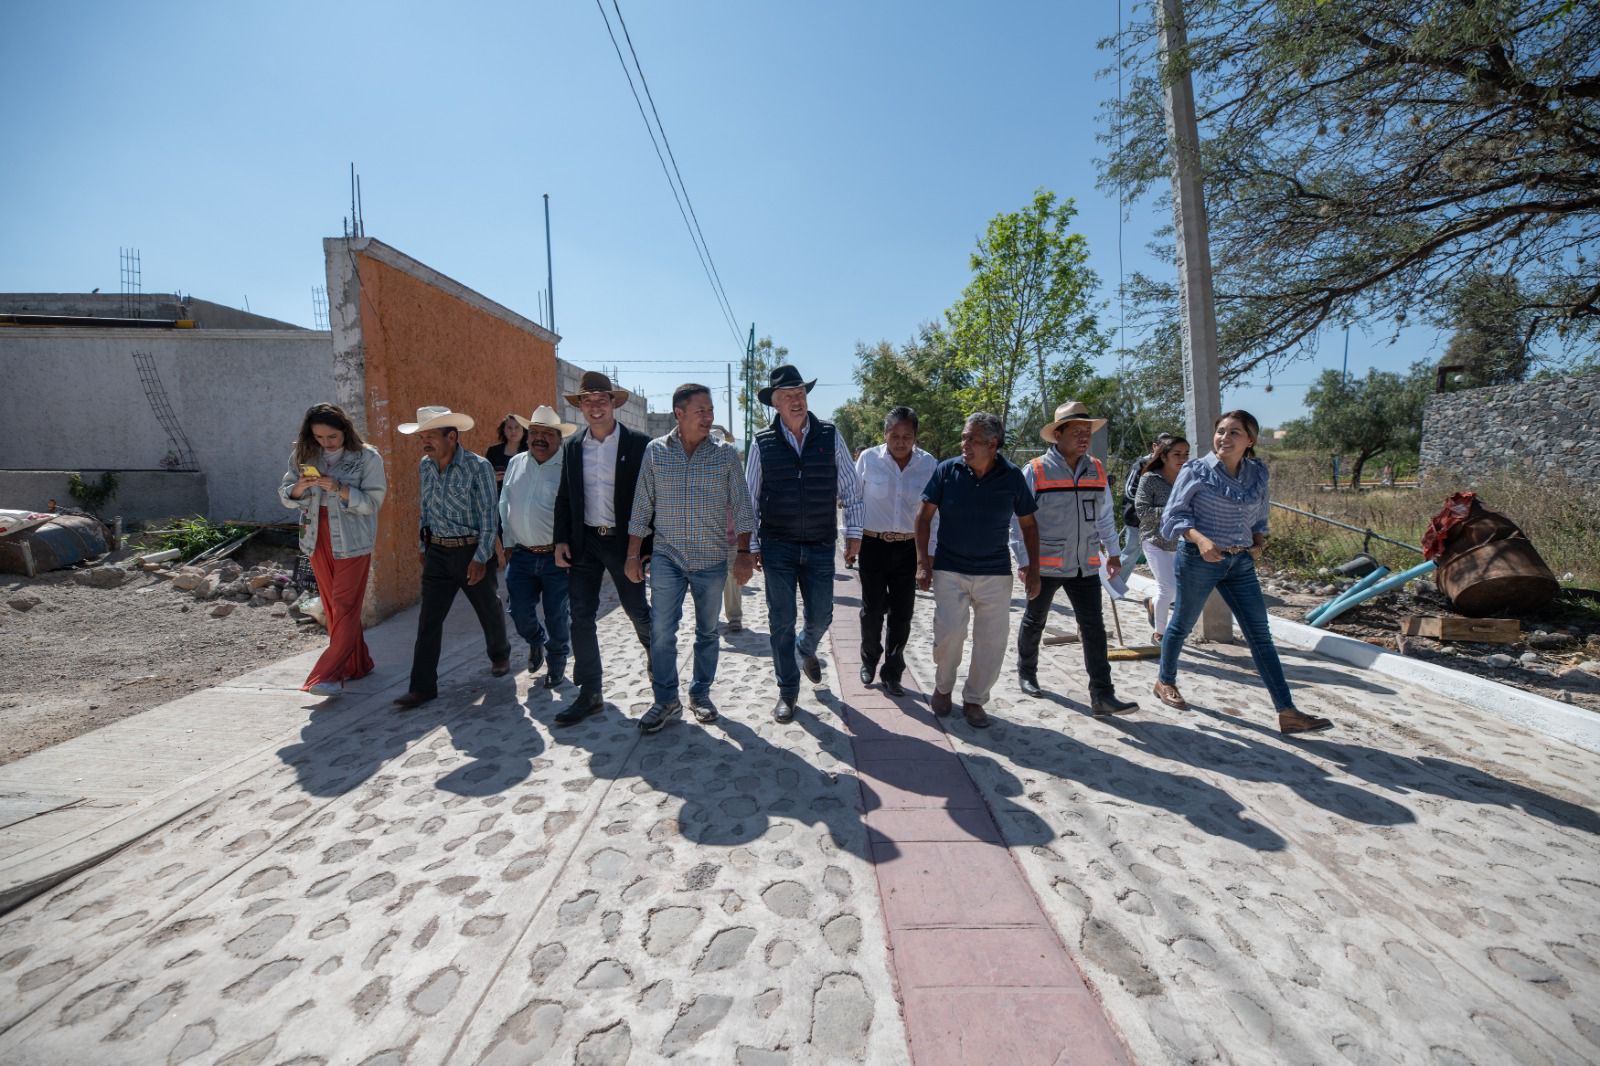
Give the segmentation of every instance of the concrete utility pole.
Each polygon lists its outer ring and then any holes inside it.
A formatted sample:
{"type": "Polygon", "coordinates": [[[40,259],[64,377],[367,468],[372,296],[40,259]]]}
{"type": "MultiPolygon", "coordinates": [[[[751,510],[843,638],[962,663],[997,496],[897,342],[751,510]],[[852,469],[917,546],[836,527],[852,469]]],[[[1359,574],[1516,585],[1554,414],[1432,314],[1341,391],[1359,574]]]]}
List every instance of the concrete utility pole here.
{"type": "MultiPolygon", "coordinates": [[[[1173,162],[1172,183],[1183,349],[1182,356],[1187,434],[1194,457],[1210,453],[1214,423],[1221,412],[1216,326],[1209,245],[1192,78],[1187,67],[1187,46],[1181,0],[1160,0],[1160,46],[1167,72],[1165,95],[1166,128],[1173,162]]],[[[1201,635],[1204,640],[1226,643],[1232,640],[1231,616],[1219,595],[1211,595],[1201,617],[1201,635]]]]}

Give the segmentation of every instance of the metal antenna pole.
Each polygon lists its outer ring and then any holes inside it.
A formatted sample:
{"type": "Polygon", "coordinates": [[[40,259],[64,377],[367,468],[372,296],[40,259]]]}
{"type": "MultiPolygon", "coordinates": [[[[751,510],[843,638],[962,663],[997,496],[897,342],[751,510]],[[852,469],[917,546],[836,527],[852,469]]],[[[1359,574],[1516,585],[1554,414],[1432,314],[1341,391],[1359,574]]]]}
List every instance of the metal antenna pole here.
{"type": "Polygon", "coordinates": [[[556,332],[553,305],[553,261],[551,247],[549,204],[549,193],[543,194],[547,252],[547,307],[549,319],[549,328],[552,332],[556,332]]]}
{"type": "Polygon", "coordinates": [[[350,164],[351,208],[350,216],[352,236],[359,237],[359,216],[356,199],[356,179],[353,160],[350,164]]]}
{"type": "MultiPolygon", "coordinates": [[[[1188,70],[1186,33],[1181,0],[1161,0],[1160,48],[1167,71],[1165,98],[1166,127],[1173,162],[1172,185],[1182,331],[1182,361],[1188,436],[1197,457],[1209,452],[1215,422],[1221,411],[1216,326],[1208,234],[1192,76],[1188,70]]],[[[1232,642],[1231,614],[1216,593],[1211,595],[1201,617],[1201,636],[1208,641],[1232,642]]]]}
{"type": "Polygon", "coordinates": [[[357,221],[358,236],[365,237],[364,218],[364,207],[361,196],[361,180],[358,173],[356,176],[356,199],[357,221]]]}

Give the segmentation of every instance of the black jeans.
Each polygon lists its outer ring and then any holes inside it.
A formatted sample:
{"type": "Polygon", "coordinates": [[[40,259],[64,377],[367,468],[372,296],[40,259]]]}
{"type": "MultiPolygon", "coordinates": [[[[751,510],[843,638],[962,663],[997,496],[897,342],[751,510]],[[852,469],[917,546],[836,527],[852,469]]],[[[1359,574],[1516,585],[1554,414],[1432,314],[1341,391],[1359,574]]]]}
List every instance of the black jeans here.
{"type": "Polygon", "coordinates": [[[497,592],[496,562],[492,556],[487,564],[485,576],[474,585],[467,584],[467,570],[477,546],[445,547],[429,544],[425,551],[421,588],[421,602],[410,683],[410,691],[431,696],[437,694],[437,670],[441,647],[443,625],[458,591],[464,592],[484,631],[488,656],[492,662],[508,659],[510,652],[503,611],[497,592]]]}
{"type": "Polygon", "coordinates": [[[1091,698],[1115,695],[1107,653],[1107,640],[1103,617],[1102,590],[1098,574],[1080,577],[1042,576],[1040,594],[1028,602],[1020,628],[1017,647],[1019,674],[1036,678],[1040,643],[1053,599],[1058,589],[1065,589],[1076,618],[1091,698]]]}
{"type": "Polygon", "coordinates": [[[582,551],[572,557],[568,584],[571,639],[574,662],[573,679],[584,695],[601,693],[602,670],[597,628],[600,593],[604,574],[610,572],[622,608],[632,622],[639,640],[648,655],[651,641],[651,614],[644,583],[630,582],[624,572],[628,539],[625,531],[602,537],[590,529],[584,539],[582,551]]]}
{"type": "Polygon", "coordinates": [[[883,659],[882,679],[886,682],[900,680],[905,670],[904,651],[909,638],[915,601],[916,577],[916,548],[913,540],[890,542],[867,536],[862,541],[857,565],[862,589],[861,626],[861,663],[872,669],[883,659]],[[884,622],[887,613],[887,640],[884,639],[884,622]]]}

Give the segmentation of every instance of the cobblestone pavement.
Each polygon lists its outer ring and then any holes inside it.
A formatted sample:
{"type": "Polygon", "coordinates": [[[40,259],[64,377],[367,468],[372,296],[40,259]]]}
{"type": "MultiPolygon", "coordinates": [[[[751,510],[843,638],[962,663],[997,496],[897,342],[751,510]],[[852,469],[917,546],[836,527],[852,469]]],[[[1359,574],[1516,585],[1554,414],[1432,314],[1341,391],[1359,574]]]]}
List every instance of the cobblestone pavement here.
{"type": "MultiPolygon", "coordinates": [[[[17,1063],[385,1064],[673,1061],[716,1063],[908,1062],[907,1045],[835,676],[856,664],[828,661],[827,690],[805,691],[796,723],[776,725],[759,589],[744,596],[746,630],[724,638],[717,724],[677,723],[648,738],[631,725],[650,702],[643,653],[618,612],[605,618],[608,711],[568,731],[549,726],[571,688],[552,696],[525,674],[492,680],[478,656],[449,674],[440,699],[404,716],[389,712],[382,696],[314,712],[299,737],[191,814],[0,920],[0,1062],[17,1063]]],[[[1180,680],[1196,711],[1174,713],[1149,697],[1153,662],[1115,664],[1120,690],[1142,701],[1140,714],[1111,724],[1088,717],[1077,645],[1047,647],[1041,677],[1054,698],[1022,699],[1009,667],[992,703],[993,729],[946,726],[1037,896],[1139,1062],[1578,1063],[1600,1060],[1600,819],[1595,812],[1599,758],[1412,689],[1292,652],[1285,657],[1304,706],[1336,718],[1337,731],[1299,742],[1279,738],[1242,650],[1190,649],[1180,680]]],[[[929,680],[931,600],[920,596],[911,659],[915,677],[929,680]]],[[[834,627],[855,627],[855,599],[840,595],[834,627]]]]}
{"type": "MultiPolygon", "coordinates": [[[[1243,647],[1187,648],[1178,680],[1194,711],[1175,712],[1154,700],[1155,661],[1113,663],[1119,694],[1140,700],[1139,713],[1113,722],[1090,717],[1080,647],[1045,647],[1039,680],[1053,695],[1038,701],[1020,695],[1012,657],[989,709],[996,722],[984,732],[955,719],[948,728],[1046,906],[1139,1061],[1259,1063],[1593,1063],[1600,1057],[1600,817],[1596,813],[1598,757],[1423,692],[1291,650],[1284,661],[1302,708],[1333,717],[1338,728],[1305,740],[1283,739],[1243,647]],[[1040,819],[1053,830],[1053,840],[1037,841],[1040,819]]],[[[917,677],[931,679],[931,599],[920,595],[911,662],[917,677]]],[[[1148,633],[1142,604],[1122,606],[1124,632],[1148,633]]],[[[1062,596],[1056,625],[1073,628],[1062,596]]]]}
{"type": "MultiPolygon", "coordinates": [[[[320,710],[268,766],[174,825],[0,921],[0,1062],[21,1063],[474,1063],[680,1061],[764,1066],[785,1062],[907,1061],[852,772],[838,757],[849,741],[828,718],[780,727],[766,715],[771,684],[764,631],[729,634],[716,693],[728,713],[711,726],[683,722],[646,737],[632,723],[650,703],[643,654],[621,612],[611,612],[601,634],[610,654],[606,713],[563,731],[548,724],[563,704],[525,674],[492,680],[479,657],[447,677],[440,699],[403,716],[382,706],[320,710]]],[[[759,598],[747,595],[747,620],[760,624],[759,598]]]]}

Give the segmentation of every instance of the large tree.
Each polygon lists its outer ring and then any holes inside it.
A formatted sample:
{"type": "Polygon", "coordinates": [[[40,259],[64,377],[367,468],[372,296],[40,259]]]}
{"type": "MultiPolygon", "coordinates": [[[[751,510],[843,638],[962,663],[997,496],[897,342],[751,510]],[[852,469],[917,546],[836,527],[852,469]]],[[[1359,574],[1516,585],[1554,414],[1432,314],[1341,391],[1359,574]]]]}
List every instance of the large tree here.
{"type": "MultiPolygon", "coordinates": [[[[1162,103],[1164,79],[1188,69],[1195,84],[1225,381],[1313,350],[1320,330],[1343,323],[1428,321],[1453,329],[1454,298],[1472,273],[1515,276],[1530,345],[1559,336],[1572,343],[1600,332],[1600,272],[1592,259],[1600,214],[1600,3],[1555,0],[1185,0],[1187,48],[1164,65],[1158,45],[1160,0],[1120,36],[1104,42],[1133,73],[1126,97],[1110,103],[1102,186],[1133,198],[1170,188],[1168,142],[1162,103]]],[[[1142,355],[1147,362],[1169,361],[1178,341],[1175,275],[1133,277],[1127,291],[1147,330],[1142,355]]],[[[1160,236],[1170,257],[1170,230],[1160,236]]]]}
{"type": "Polygon", "coordinates": [[[1405,375],[1372,369],[1364,377],[1347,381],[1339,370],[1325,370],[1307,391],[1305,401],[1311,415],[1290,429],[1296,440],[1304,440],[1354,456],[1351,485],[1359,488],[1364,464],[1375,456],[1388,452],[1416,452],[1420,446],[1424,406],[1432,383],[1433,369],[1428,362],[1416,362],[1405,375]]]}
{"type": "Polygon", "coordinates": [[[1457,295],[1455,311],[1456,329],[1440,364],[1462,368],[1460,377],[1450,383],[1467,387],[1509,384],[1525,381],[1530,368],[1528,338],[1530,314],[1524,309],[1518,284],[1512,276],[1475,273],[1465,279],[1457,295]]]}
{"type": "Polygon", "coordinates": [[[853,373],[860,395],[837,408],[833,420],[853,447],[859,449],[881,442],[883,420],[890,407],[908,405],[917,412],[920,424],[919,445],[941,459],[957,453],[965,413],[959,396],[971,386],[971,375],[959,360],[953,358],[949,336],[936,324],[925,323],[914,337],[898,347],[885,340],[870,346],[858,342],[856,349],[857,365],[853,373]]]}
{"type": "Polygon", "coordinates": [[[1058,202],[1054,194],[1041,188],[1023,210],[998,214],[989,222],[971,257],[972,280],[946,314],[956,362],[971,379],[958,396],[967,411],[988,410],[999,415],[1012,435],[1025,424],[1036,422],[1055,405],[1052,398],[1074,390],[1093,376],[1089,360],[1104,351],[1106,344],[1090,305],[1099,280],[1088,265],[1087,239],[1070,230],[1076,210],[1071,199],[1058,202]]]}

